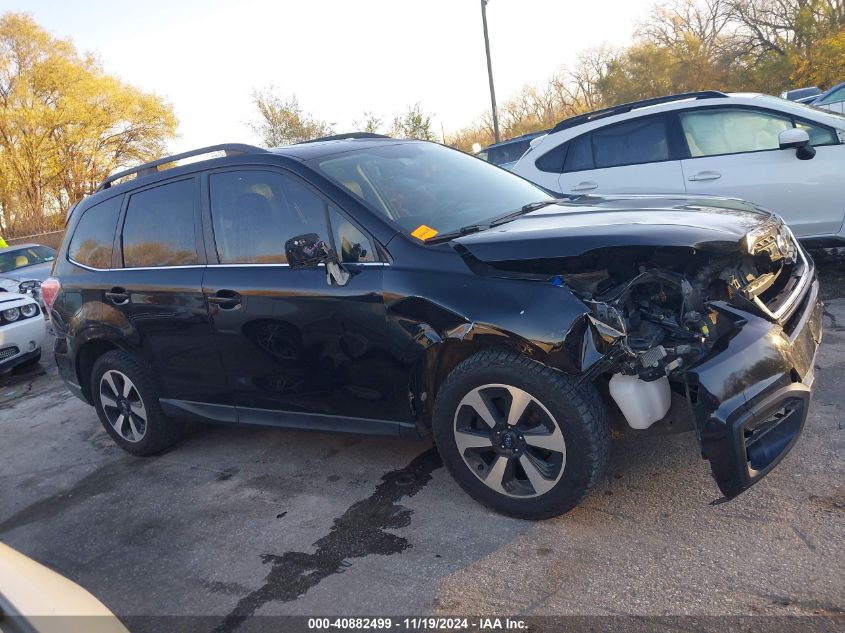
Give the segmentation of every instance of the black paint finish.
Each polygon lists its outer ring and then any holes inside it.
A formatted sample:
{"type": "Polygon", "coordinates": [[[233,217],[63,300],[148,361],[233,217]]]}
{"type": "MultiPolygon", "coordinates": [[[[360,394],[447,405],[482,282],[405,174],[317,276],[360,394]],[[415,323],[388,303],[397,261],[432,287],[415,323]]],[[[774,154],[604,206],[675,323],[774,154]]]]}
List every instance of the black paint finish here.
{"type": "MultiPolygon", "coordinates": [[[[326,179],[311,165],[322,157],[399,140],[342,140],[195,163],[112,187],[80,203],[68,222],[68,236],[86,207],[137,188],[226,167],[258,166],[298,176],[365,231],[379,252],[380,264],[344,264],[349,280],[342,285],[328,279],[325,266],[303,269],[280,265],[218,265],[204,179],[199,177],[196,238],[200,264],[182,267],[125,269],[121,265],[119,228],[110,270],[91,270],[69,261],[67,242],[60,247],[53,273],[63,285],[51,313],[56,334],[55,355],[60,372],[72,391],[91,402],[90,369],[95,356],[116,346],[141,359],[155,380],[167,412],[211,421],[395,435],[427,435],[437,389],[454,366],[478,351],[492,348],[512,350],[572,375],[584,374],[600,358],[587,323],[588,308],[564,283],[550,283],[549,276],[508,273],[500,263],[576,257],[599,248],[665,246],[728,253],[743,248],[744,235],[772,215],[745,202],[708,197],[656,196],[586,197],[538,209],[506,223],[443,243],[424,244],[346,189],[326,179]],[[115,290],[125,293],[126,303],[114,302],[115,290]]],[[[742,433],[771,412],[768,404],[795,397],[805,403],[810,399],[809,369],[821,335],[817,295],[805,296],[795,330],[726,304],[720,312],[736,330],[688,373],[704,452],[726,497],[736,495],[769,471],[776,461],[751,473],[745,463],[742,433]]],[[[778,440],[792,445],[807,414],[803,405],[793,437],[778,440]]],[[[754,463],[763,464],[767,457],[758,451],[754,463]]]]}

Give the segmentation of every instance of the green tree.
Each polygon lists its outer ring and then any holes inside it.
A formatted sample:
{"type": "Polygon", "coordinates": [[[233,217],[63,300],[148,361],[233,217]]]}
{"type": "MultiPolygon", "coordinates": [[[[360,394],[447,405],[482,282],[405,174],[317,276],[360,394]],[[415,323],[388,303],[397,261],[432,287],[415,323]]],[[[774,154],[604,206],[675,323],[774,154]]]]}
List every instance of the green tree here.
{"type": "Polygon", "coordinates": [[[304,112],[298,101],[296,94],[287,99],[279,95],[273,86],[253,93],[253,102],[260,116],[250,124],[251,129],[259,136],[264,146],[269,147],[277,147],[301,142],[333,134],[333,124],[317,119],[304,112]]]}
{"type": "Polygon", "coordinates": [[[428,140],[435,140],[435,136],[431,130],[431,115],[427,114],[423,112],[419,103],[408,107],[405,113],[399,115],[394,118],[393,127],[393,137],[402,138],[428,140]]]}
{"type": "Polygon", "coordinates": [[[370,111],[364,111],[361,120],[354,120],[352,125],[356,131],[371,133],[379,133],[383,123],[382,119],[376,116],[370,111]]]}
{"type": "Polygon", "coordinates": [[[84,196],[91,193],[109,173],[134,163],[151,160],[164,154],[166,140],[174,137],[177,123],[171,107],[155,95],[144,93],[104,73],[95,57],[79,54],[71,42],[53,37],[26,14],[8,13],[0,17],[0,225],[5,235],[56,228],[63,226],[65,211],[84,196]]]}

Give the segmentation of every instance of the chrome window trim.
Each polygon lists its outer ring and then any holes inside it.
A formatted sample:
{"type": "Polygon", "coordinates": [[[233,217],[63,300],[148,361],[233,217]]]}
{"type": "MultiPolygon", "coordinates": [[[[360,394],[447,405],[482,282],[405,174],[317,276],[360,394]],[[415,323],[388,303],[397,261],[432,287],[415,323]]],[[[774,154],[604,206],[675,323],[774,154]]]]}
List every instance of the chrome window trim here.
{"type": "MultiPolygon", "coordinates": [[[[229,264],[204,264],[165,266],[137,267],[113,268],[97,268],[86,265],[68,257],[69,262],[84,269],[95,272],[133,271],[142,270],[186,269],[216,267],[217,268],[262,267],[282,267],[287,268],[291,266],[286,263],[251,263],[229,264]]],[[[387,267],[391,265],[386,262],[358,262],[356,263],[348,263],[342,264],[346,266],[387,267]]],[[[325,267],[325,264],[320,263],[316,267],[325,267]]]]}

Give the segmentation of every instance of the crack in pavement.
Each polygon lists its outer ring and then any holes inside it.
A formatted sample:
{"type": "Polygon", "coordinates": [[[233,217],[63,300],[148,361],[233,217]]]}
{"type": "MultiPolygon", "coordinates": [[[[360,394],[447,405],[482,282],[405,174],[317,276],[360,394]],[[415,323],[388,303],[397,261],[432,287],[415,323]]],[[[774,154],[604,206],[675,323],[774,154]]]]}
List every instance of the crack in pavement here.
{"type": "Polygon", "coordinates": [[[441,467],[442,463],[436,449],[432,448],[415,457],[406,467],[386,473],[371,496],[350,506],[343,515],[335,519],[329,534],[315,542],[316,550],[313,554],[296,551],[287,552],[281,555],[266,554],[262,556],[262,563],[273,565],[262,586],[240,599],[234,608],[213,633],[231,633],[268,602],[292,602],[331,575],[343,572],[350,564],[348,559],[365,557],[372,554],[389,555],[399,553],[411,546],[406,539],[386,531],[409,526],[413,511],[397,503],[401,498],[414,496],[430,481],[434,470],[441,467]]]}

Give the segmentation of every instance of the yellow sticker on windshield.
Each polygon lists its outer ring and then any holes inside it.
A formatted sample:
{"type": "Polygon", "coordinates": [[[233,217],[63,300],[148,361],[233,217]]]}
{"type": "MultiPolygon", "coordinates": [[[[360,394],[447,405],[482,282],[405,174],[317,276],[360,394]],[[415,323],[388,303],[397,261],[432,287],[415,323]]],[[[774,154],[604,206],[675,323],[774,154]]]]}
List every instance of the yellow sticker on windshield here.
{"type": "Polygon", "coordinates": [[[425,225],[419,225],[411,234],[411,235],[423,241],[430,239],[436,235],[437,235],[438,231],[432,228],[425,225]]]}

